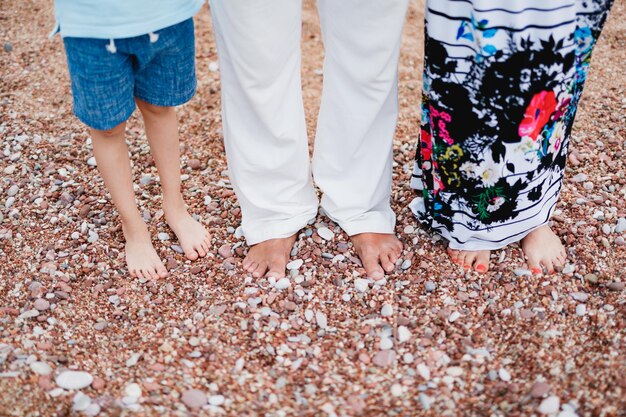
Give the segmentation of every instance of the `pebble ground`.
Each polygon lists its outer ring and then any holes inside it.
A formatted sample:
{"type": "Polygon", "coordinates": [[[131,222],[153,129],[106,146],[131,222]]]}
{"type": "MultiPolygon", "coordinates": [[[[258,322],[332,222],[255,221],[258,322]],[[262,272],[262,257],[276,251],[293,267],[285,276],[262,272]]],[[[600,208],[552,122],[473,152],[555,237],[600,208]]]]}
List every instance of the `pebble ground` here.
{"type": "MultiPolygon", "coordinates": [[[[493,270],[483,276],[461,271],[446,258],[444,244],[417,226],[406,206],[413,196],[408,184],[418,129],[423,31],[423,0],[412,2],[405,31],[400,70],[400,118],[396,136],[393,203],[399,219],[397,231],[407,248],[395,272],[380,286],[366,280],[346,235],[322,215],[298,237],[288,281],[253,280],[239,269],[246,247],[237,230],[241,214],[228,178],[220,124],[219,71],[208,9],[203,9],[197,19],[198,95],[180,110],[184,189],[191,208],[213,232],[212,254],[195,264],[184,260],[160,210],[158,178],[139,118],[133,116],[128,129],[138,201],[172,277],[155,283],[130,279],[124,269],[122,235],[114,210],[93,164],[87,130],[71,115],[71,96],[61,39],[46,39],[53,22],[52,1],[5,1],[0,11],[0,294],[0,416],[206,416],[531,416],[626,416],[626,202],[626,83],[626,3],[617,1],[597,50],[575,127],[568,174],[553,226],[568,246],[569,261],[563,273],[540,277],[528,277],[517,245],[493,254],[493,270]]],[[[303,89],[311,138],[319,104],[323,50],[314,2],[305,0],[303,18],[303,89]]]]}

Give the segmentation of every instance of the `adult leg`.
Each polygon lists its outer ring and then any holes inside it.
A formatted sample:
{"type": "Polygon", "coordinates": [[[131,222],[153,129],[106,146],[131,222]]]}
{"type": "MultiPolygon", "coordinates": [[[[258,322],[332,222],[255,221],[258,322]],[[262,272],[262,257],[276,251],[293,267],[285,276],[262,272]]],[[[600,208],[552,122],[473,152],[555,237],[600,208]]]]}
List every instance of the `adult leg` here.
{"type": "Polygon", "coordinates": [[[296,0],[230,0],[226,1],[211,1],[211,5],[221,69],[222,95],[222,117],[226,152],[229,164],[229,173],[242,210],[242,227],[247,241],[252,247],[244,263],[244,268],[258,278],[268,270],[274,275],[283,275],[296,234],[317,212],[318,201],[311,179],[306,129],[301,89],[300,64],[301,2],[296,0]]]}
{"type": "Polygon", "coordinates": [[[316,183],[323,190],[322,206],[328,215],[350,235],[368,275],[373,278],[383,278],[384,270],[391,271],[402,250],[402,245],[394,234],[395,216],[390,206],[392,171],[392,142],[397,120],[397,72],[402,28],[408,4],[407,0],[378,1],[374,0],[318,0],[326,55],[324,66],[324,87],[319,117],[313,162],[313,170],[316,183]]]}
{"type": "Polygon", "coordinates": [[[178,238],[187,258],[191,260],[206,256],[210,246],[210,236],[206,229],[189,214],[181,193],[180,170],[180,159],[178,129],[178,123],[175,108],[169,107],[156,106],[139,99],[135,99],[143,117],[147,136],[150,146],[159,174],[163,195],[162,205],[166,221],[178,238]]]}

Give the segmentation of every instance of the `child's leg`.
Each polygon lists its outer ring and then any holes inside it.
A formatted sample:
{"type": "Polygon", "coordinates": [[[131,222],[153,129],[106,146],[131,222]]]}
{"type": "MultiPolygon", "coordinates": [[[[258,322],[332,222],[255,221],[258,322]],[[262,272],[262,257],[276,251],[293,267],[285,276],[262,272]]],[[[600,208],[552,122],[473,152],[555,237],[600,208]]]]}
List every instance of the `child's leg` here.
{"type": "Polygon", "coordinates": [[[124,138],[126,122],[106,131],[90,129],[94,152],[98,168],[122,221],[123,231],[126,241],[126,259],[130,275],[135,276],[156,279],[160,277],[166,277],[168,273],[152,245],[150,235],[136,205],[127,146],[124,138]]]}
{"type": "Polygon", "coordinates": [[[177,116],[174,107],[155,106],[139,99],[135,100],[143,116],[146,132],[153,156],[159,173],[163,194],[163,208],[165,216],[167,222],[178,238],[187,258],[191,260],[206,256],[210,246],[210,235],[202,225],[191,217],[187,210],[181,193],[180,172],[180,160],[177,116]]]}

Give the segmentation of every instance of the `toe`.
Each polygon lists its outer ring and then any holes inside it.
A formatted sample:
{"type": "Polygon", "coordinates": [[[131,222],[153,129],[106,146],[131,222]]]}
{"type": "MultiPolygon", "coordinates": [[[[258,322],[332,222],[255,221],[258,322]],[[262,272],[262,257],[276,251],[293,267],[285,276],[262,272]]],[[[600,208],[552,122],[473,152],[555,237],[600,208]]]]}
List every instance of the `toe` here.
{"type": "Polygon", "coordinates": [[[256,262],[252,260],[248,255],[244,260],[242,264],[242,268],[247,271],[249,272],[255,269],[257,264],[256,262]]]}
{"type": "Polygon", "coordinates": [[[363,260],[363,265],[365,269],[367,276],[375,280],[379,280],[384,278],[384,271],[377,261],[376,257],[368,257],[363,260]]]}
{"type": "Polygon", "coordinates": [[[489,258],[490,252],[479,252],[477,256],[475,261],[474,268],[477,272],[481,272],[483,273],[488,271],[489,267],[489,258]]]}
{"type": "Polygon", "coordinates": [[[553,263],[551,259],[548,258],[543,260],[542,259],[541,263],[549,274],[553,274],[555,272],[553,263]]]}
{"type": "Polygon", "coordinates": [[[199,255],[197,256],[201,257],[201,258],[206,256],[206,252],[204,248],[203,249],[202,244],[198,244],[195,248],[194,246],[195,252],[199,255]]]}
{"type": "Polygon", "coordinates": [[[465,257],[464,260],[463,267],[464,269],[468,269],[472,268],[475,262],[476,258],[476,253],[474,252],[468,252],[465,257]]]}
{"type": "Polygon", "coordinates": [[[156,271],[158,276],[161,278],[165,278],[169,276],[169,273],[163,264],[162,266],[162,264],[158,266],[156,271]]]}
{"type": "Polygon", "coordinates": [[[252,272],[253,277],[258,278],[262,277],[267,270],[267,263],[263,262],[262,262],[258,264],[257,265],[256,267],[252,272]]]}
{"type": "Polygon", "coordinates": [[[136,277],[139,279],[143,279],[144,278],[143,271],[140,269],[138,269],[134,272],[136,273],[136,277]]]}
{"type": "Polygon", "coordinates": [[[528,267],[530,271],[534,274],[542,274],[542,270],[541,266],[538,261],[533,258],[528,257],[527,261],[528,267]]]}
{"type": "Polygon", "coordinates": [[[146,270],[147,277],[148,275],[150,278],[150,279],[154,280],[158,279],[158,274],[155,267],[151,267],[146,270]]]}
{"type": "Polygon", "coordinates": [[[400,258],[401,253],[400,253],[396,251],[392,250],[387,255],[389,262],[393,263],[395,269],[395,262],[399,260],[400,258]]]}
{"type": "Polygon", "coordinates": [[[456,258],[455,263],[462,267],[463,266],[465,262],[465,258],[467,257],[467,252],[463,251],[459,251],[456,258]]]}
{"type": "Polygon", "coordinates": [[[192,261],[198,259],[198,253],[194,250],[186,250],[185,253],[187,259],[192,260],[192,261]]]}
{"type": "Polygon", "coordinates": [[[456,262],[458,259],[459,255],[459,251],[448,248],[447,251],[448,254],[450,258],[453,262],[456,262]]]}
{"type": "Polygon", "coordinates": [[[129,269],[129,273],[130,277],[135,278],[137,277],[137,274],[135,269],[133,268],[134,269],[129,269]]]}
{"type": "Polygon", "coordinates": [[[392,260],[392,256],[391,254],[387,254],[387,255],[384,254],[380,256],[381,264],[384,270],[389,273],[393,271],[395,268],[395,261],[392,260]]]}
{"type": "Polygon", "coordinates": [[[210,247],[208,242],[207,241],[203,241],[201,244],[202,249],[204,250],[205,254],[208,254],[210,251],[210,247]]]}

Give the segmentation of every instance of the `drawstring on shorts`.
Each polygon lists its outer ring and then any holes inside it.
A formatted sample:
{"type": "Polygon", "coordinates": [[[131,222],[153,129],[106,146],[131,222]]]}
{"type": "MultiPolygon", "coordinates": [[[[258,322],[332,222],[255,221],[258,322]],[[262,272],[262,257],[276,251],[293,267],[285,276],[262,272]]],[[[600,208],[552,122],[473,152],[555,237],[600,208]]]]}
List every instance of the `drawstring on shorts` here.
{"type": "MultiPolygon", "coordinates": [[[[117,52],[117,49],[115,43],[115,39],[111,38],[106,46],[107,51],[113,54],[117,52]]],[[[155,43],[157,42],[159,38],[159,33],[149,32],[148,34],[150,42],[151,43],[155,43]]]]}
{"type": "Polygon", "coordinates": [[[114,39],[110,39],[108,44],[106,46],[107,51],[113,54],[116,53],[117,49],[116,48],[114,39]]]}

